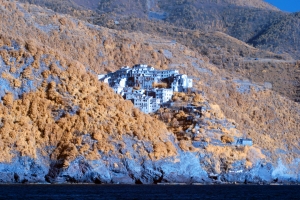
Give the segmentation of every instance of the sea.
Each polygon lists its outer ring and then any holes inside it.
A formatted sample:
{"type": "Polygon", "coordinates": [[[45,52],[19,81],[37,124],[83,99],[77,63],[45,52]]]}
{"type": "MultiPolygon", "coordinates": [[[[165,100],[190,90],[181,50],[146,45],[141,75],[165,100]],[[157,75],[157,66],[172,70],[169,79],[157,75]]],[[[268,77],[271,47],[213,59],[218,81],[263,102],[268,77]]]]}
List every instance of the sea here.
{"type": "Polygon", "coordinates": [[[17,199],[24,200],[28,199],[55,200],[76,199],[84,200],[95,199],[140,199],[144,200],[151,199],[210,199],[216,200],[225,199],[233,200],[237,199],[254,200],[266,200],[270,199],[275,200],[291,199],[300,200],[300,186],[294,185],[83,185],[78,185],[72,185],[0,185],[0,199],[17,199]]]}

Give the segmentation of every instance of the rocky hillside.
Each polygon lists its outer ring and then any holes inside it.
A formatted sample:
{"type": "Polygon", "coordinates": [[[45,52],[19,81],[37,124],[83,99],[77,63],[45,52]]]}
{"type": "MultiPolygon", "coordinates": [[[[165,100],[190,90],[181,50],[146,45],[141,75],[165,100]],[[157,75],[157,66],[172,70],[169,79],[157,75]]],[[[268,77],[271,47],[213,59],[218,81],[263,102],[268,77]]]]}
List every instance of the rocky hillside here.
{"type": "Polygon", "coordinates": [[[283,17],[260,34],[253,38],[249,42],[255,46],[262,49],[270,49],[271,51],[279,53],[286,52],[294,57],[299,59],[300,51],[298,47],[300,46],[300,33],[299,29],[300,17],[300,12],[294,13],[283,17]]]}
{"type": "Polygon", "coordinates": [[[101,1],[95,0],[84,3],[79,0],[75,1],[66,1],[20,0],[22,2],[28,2],[44,6],[59,12],[66,13],[83,20],[105,27],[121,31],[138,32],[154,35],[167,39],[173,42],[178,42],[209,58],[210,62],[221,69],[225,69],[231,73],[247,78],[263,85],[268,84],[273,90],[294,100],[298,98],[299,94],[297,94],[298,79],[297,67],[295,59],[299,57],[298,48],[297,41],[299,37],[298,25],[294,14],[288,14],[277,10],[261,1],[212,1],[208,0],[190,1],[146,1],[142,0],[135,3],[129,3],[132,1],[101,1]],[[282,32],[282,30],[290,30],[293,34],[287,34],[282,32]],[[276,52],[277,54],[271,53],[270,51],[276,52]]]}
{"type": "MultiPolygon", "coordinates": [[[[299,105],[269,89],[269,85],[260,85],[219,68],[210,63],[208,57],[197,52],[182,44],[141,32],[131,33],[99,27],[66,15],[62,15],[37,6],[6,1],[0,1],[1,20],[0,35],[0,64],[1,68],[0,139],[1,146],[0,175],[0,183],[23,182],[45,182],[58,183],[73,182],[116,183],[203,182],[267,182],[299,182],[299,105]],[[177,126],[176,122],[181,116],[171,115],[171,121],[165,121],[157,116],[145,115],[117,95],[107,85],[97,82],[97,74],[118,69],[122,66],[145,63],[160,69],[174,68],[193,77],[196,89],[202,91],[203,96],[195,98],[196,103],[205,105],[207,109],[199,121],[199,134],[196,138],[204,145],[197,146],[193,144],[194,136],[177,126]],[[238,147],[226,142],[233,138],[252,137],[254,145],[250,147],[238,147]]],[[[196,124],[190,124],[190,130],[197,129],[196,124]]],[[[257,50],[244,44],[245,48],[257,50]]]]}

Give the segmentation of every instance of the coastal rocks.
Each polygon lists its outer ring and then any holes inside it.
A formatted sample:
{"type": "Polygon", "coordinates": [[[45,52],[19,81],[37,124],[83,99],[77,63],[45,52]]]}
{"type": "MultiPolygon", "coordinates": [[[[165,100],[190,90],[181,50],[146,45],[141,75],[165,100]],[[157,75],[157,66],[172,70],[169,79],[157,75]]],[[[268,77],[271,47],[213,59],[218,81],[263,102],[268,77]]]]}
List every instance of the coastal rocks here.
{"type": "Polygon", "coordinates": [[[300,182],[300,174],[298,170],[297,170],[300,166],[300,159],[298,158],[299,159],[295,159],[289,163],[285,163],[282,159],[279,159],[277,165],[272,172],[272,177],[279,183],[293,183],[300,182]]]}
{"type": "Polygon", "coordinates": [[[108,183],[117,184],[144,184],[167,183],[191,183],[210,182],[206,172],[200,167],[199,157],[192,153],[181,152],[178,156],[156,161],[151,161],[150,159],[142,160],[145,158],[127,159],[119,159],[115,156],[103,158],[105,160],[88,161],[83,158],[78,158],[70,163],[69,167],[63,169],[63,165],[59,163],[55,163],[51,164],[48,174],[46,176],[46,181],[50,183],[103,183],[110,184],[108,183]]]}
{"type": "Polygon", "coordinates": [[[189,152],[180,152],[178,158],[177,156],[174,160],[164,161],[160,161],[156,164],[158,167],[163,173],[162,180],[161,182],[172,183],[176,182],[177,183],[182,183],[207,182],[208,180],[208,176],[207,174],[202,168],[199,161],[199,157],[193,153],[189,152]]]}
{"type": "MultiPolygon", "coordinates": [[[[206,171],[202,169],[199,156],[195,153],[189,152],[184,152],[178,149],[178,155],[176,156],[166,158],[157,160],[152,160],[148,157],[139,155],[138,152],[131,149],[132,145],[128,145],[126,152],[130,152],[131,156],[127,158],[125,158],[119,155],[101,155],[101,159],[90,161],[81,156],[70,162],[68,166],[65,166],[63,162],[57,161],[53,161],[49,166],[48,172],[45,176],[45,180],[50,183],[85,183],[108,184],[145,184],[168,183],[199,183],[210,182],[206,171]]],[[[124,138],[127,144],[132,144],[133,140],[129,138],[124,138]]],[[[149,152],[154,150],[149,147],[149,152]]]]}
{"type": "Polygon", "coordinates": [[[48,169],[47,164],[43,162],[45,161],[42,159],[34,159],[27,157],[16,157],[13,161],[12,163],[0,163],[0,183],[46,183],[45,178],[44,178],[48,171],[48,169]]]}
{"type": "Polygon", "coordinates": [[[253,183],[269,183],[273,182],[272,172],[273,168],[272,164],[270,163],[266,163],[264,164],[260,162],[259,162],[251,169],[231,170],[227,173],[225,173],[220,176],[220,180],[223,182],[236,183],[246,183],[244,184],[253,183]]]}
{"type": "Polygon", "coordinates": [[[299,160],[295,160],[289,164],[285,163],[285,164],[279,159],[278,163],[279,164],[275,165],[269,162],[262,161],[258,161],[255,166],[250,169],[231,170],[218,176],[217,177],[217,183],[228,183],[251,184],[270,184],[274,183],[281,184],[295,184],[300,182],[299,175],[299,171],[292,170],[299,166],[299,160]]]}
{"type": "Polygon", "coordinates": [[[210,184],[214,183],[217,184],[236,183],[241,184],[268,184],[275,183],[284,184],[299,183],[300,179],[297,171],[292,174],[291,167],[300,162],[294,161],[291,165],[281,164],[275,167],[270,162],[259,161],[253,165],[252,169],[233,169],[214,176],[208,174],[201,165],[201,158],[196,153],[180,151],[177,156],[155,161],[143,158],[129,159],[119,159],[115,156],[109,157],[102,159],[90,161],[80,156],[70,163],[68,167],[64,167],[62,162],[53,162],[49,165],[49,161],[45,158],[32,159],[28,157],[18,157],[14,159],[12,163],[0,163],[0,183],[54,183],[58,184],[73,183],[117,184],[157,184],[161,183],[166,184],[178,183],[191,184],[195,183],[210,184]]]}
{"type": "Polygon", "coordinates": [[[232,164],[230,168],[226,170],[222,169],[216,174],[211,173],[213,167],[219,165],[213,155],[205,155],[198,152],[181,151],[172,136],[167,139],[175,145],[178,155],[156,160],[152,160],[147,156],[139,154],[138,150],[133,148],[134,144],[144,145],[149,153],[154,152],[150,144],[128,137],[123,137],[126,148],[120,149],[119,153],[107,154],[100,153],[100,158],[95,160],[89,160],[82,156],[78,156],[72,161],[66,164],[63,160],[52,160],[48,157],[39,156],[35,159],[20,156],[15,157],[11,163],[0,163],[0,183],[50,183],[55,184],[78,183],[113,184],[171,184],[175,183],[192,184],[196,183],[209,184],[224,184],[233,183],[244,184],[299,183],[299,173],[295,170],[299,164],[299,158],[289,164],[285,163],[280,159],[276,165],[263,159],[256,159],[253,163],[252,167],[246,168],[245,165],[246,160],[239,160],[232,164]],[[211,160],[211,163],[204,163],[206,159],[211,160]],[[131,155],[127,157],[121,156],[126,153],[131,155]]]}

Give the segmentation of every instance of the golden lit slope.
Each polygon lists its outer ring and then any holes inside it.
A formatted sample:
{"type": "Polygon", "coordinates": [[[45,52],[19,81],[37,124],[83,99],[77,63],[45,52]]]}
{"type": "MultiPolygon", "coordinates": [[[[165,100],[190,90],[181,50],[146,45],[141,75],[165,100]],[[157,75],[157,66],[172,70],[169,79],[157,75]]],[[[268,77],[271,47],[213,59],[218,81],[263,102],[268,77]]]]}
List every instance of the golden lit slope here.
{"type": "MultiPolygon", "coordinates": [[[[171,144],[160,143],[164,140],[157,136],[166,137],[165,126],[143,114],[136,116],[135,111],[131,106],[126,115],[121,112],[124,106],[119,106],[128,104],[90,75],[83,75],[75,70],[84,71],[84,66],[97,72],[103,72],[117,69],[124,65],[132,65],[138,63],[144,63],[152,65],[158,69],[175,68],[195,78],[196,87],[204,91],[209,101],[220,106],[226,118],[235,120],[238,129],[247,136],[251,137],[259,148],[266,150],[274,161],[279,157],[289,161],[299,157],[299,112],[300,106],[274,92],[263,88],[251,83],[249,87],[245,83],[232,75],[211,65],[208,58],[197,53],[180,44],[165,40],[151,35],[110,30],[79,21],[67,16],[59,15],[50,11],[34,6],[28,6],[2,1],[0,9],[1,21],[4,25],[0,27],[0,33],[5,36],[0,41],[0,46],[11,43],[7,38],[8,34],[23,47],[27,48],[31,55],[35,55],[35,59],[43,59],[39,55],[52,54],[66,68],[66,72],[57,72],[56,75],[61,76],[62,83],[50,85],[46,83],[41,90],[36,92],[37,99],[47,101],[42,105],[48,105],[56,110],[69,108],[73,103],[81,109],[74,115],[67,115],[54,122],[51,116],[49,122],[56,128],[54,132],[59,133],[53,138],[63,138],[59,140],[54,140],[58,145],[57,151],[52,155],[56,158],[69,158],[79,150],[74,148],[76,135],[70,135],[75,128],[84,132],[86,128],[92,136],[95,129],[104,130],[101,138],[105,138],[102,152],[110,148],[112,143],[106,140],[106,133],[112,133],[114,139],[120,139],[119,129],[122,134],[127,134],[126,127],[127,121],[131,122],[129,135],[136,135],[137,139],[150,140],[157,150],[157,157],[174,154],[171,144]],[[64,128],[62,124],[67,124],[71,120],[71,127],[64,128]],[[278,154],[276,150],[284,150],[288,154],[278,154]],[[81,64],[70,64],[77,59],[81,64]],[[90,109],[88,102],[91,102],[92,108],[97,108],[96,110],[90,109]],[[98,121],[104,119],[105,123],[100,125],[98,121]],[[72,102],[63,102],[64,97],[72,102]],[[158,134],[152,136],[152,130],[158,134]],[[71,154],[64,154],[70,150],[71,154]],[[53,88],[58,89],[53,93],[53,88]],[[102,105],[107,105],[104,110],[102,105]],[[73,81],[72,76],[76,76],[73,81]],[[92,85],[97,88],[92,89],[92,85]],[[244,87],[249,88],[244,91],[244,87]],[[79,119],[80,123],[75,122],[79,119]]],[[[27,111],[31,106],[20,100],[12,101],[10,94],[3,100],[6,105],[2,108],[5,118],[13,107],[16,113],[10,116],[14,119],[23,110],[27,111]],[[19,103],[20,108],[16,108],[19,103]]],[[[26,115],[29,130],[38,130],[39,134],[45,131],[35,118],[26,115]]],[[[52,135],[35,141],[41,140],[40,144],[49,144],[52,135]]],[[[16,80],[10,79],[8,74],[1,75],[7,78],[17,87],[20,83],[16,80]]],[[[45,109],[45,120],[50,116],[50,110],[45,109]]],[[[6,50],[1,53],[2,58],[11,54],[6,50]]],[[[26,143],[33,142],[24,138],[25,142],[19,145],[27,147],[26,143]]],[[[8,138],[11,129],[7,128],[4,135],[8,138]]],[[[29,70],[24,72],[24,78],[29,78],[29,70]]],[[[35,101],[32,94],[27,95],[30,100],[35,101]]],[[[33,150],[26,150],[25,152],[35,155],[33,150]]],[[[6,59],[7,65],[12,65],[10,59],[6,59]]],[[[47,66],[52,65],[51,58],[48,62],[47,66]]],[[[10,120],[7,126],[14,125],[10,120]]],[[[33,131],[21,131],[29,134],[33,131]]],[[[14,145],[15,137],[10,144],[14,145]]],[[[33,64],[32,69],[39,65],[33,64]]],[[[55,67],[49,71],[56,71],[55,67]]],[[[8,154],[10,150],[3,150],[8,154]]],[[[14,121],[18,127],[18,121],[14,121]]],[[[92,149],[84,152],[89,153],[92,149]]],[[[7,155],[9,160],[11,155],[7,155]]]]}
{"type": "MultiPolygon", "coordinates": [[[[15,83],[24,84],[28,79],[35,80],[43,79],[42,85],[35,91],[24,93],[20,99],[14,99],[12,92],[8,91],[3,98],[3,104],[0,104],[0,120],[2,124],[0,130],[1,162],[8,162],[17,155],[35,157],[39,154],[45,155],[50,154],[53,160],[63,160],[65,166],[80,154],[88,159],[96,159],[100,157],[99,151],[104,154],[113,154],[127,157],[131,154],[122,154],[114,147],[120,145],[121,150],[126,148],[122,141],[124,136],[132,137],[137,141],[143,140],[145,142],[149,141],[153,145],[154,153],[149,153],[143,148],[139,148],[140,155],[150,156],[151,160],[171,156],[176,154],[176,150],[172,143],[166,141],[168,131],[163,123],[150,117],[133,107],[132,103],[115,94],[107,85],[99,82],[94,74],[87,72],[84,66],[78,62],[66,60],[44,47],[28,44],[27,48],[32,54],[23,49],[17,50],[1,50],[1,57],[7,57],[6,63],[10,68],[10,72],[2,72],[2,78],[9,80],[14,89],[21,86],[15,83]],[[16,79],[12,78],[15,68],[19,68],[26,58],[35,57],[35,62],[23,70],[22,76],[16,79]],[[40,68],[43,62],[43,70],[41,74],[33,76],[40,68]],[[47,81],[50,76],[54,80],[59,80],[59,83],[47,81]],[[89,142],[84,141],[86,137],[91,138],[89,142]],[[16,58],[16,61],[8,62],[12,58],[16,58]],[[47,150],[47,147],[52,147],[52,150],[47,150]],[[61,66],[56,65],[58,60],[61,66]]],[[[7,44],[11,43],[11,40],[2,37],[0,41],[7,44]]]]}

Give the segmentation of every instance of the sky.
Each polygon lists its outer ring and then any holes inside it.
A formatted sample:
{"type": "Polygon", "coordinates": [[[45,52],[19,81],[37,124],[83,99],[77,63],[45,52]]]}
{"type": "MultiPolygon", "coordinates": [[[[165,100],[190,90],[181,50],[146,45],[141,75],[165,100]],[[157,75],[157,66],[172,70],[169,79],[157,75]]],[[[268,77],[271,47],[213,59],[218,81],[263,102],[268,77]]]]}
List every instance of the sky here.
{"type": "Polygon", "coordinates": [[[300,11],[300,0],[264,0],[267,2],[275,6],[281,10],[289,12],[295,12],[300,11]]]}

